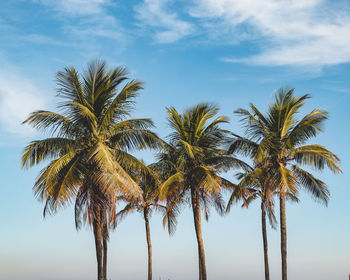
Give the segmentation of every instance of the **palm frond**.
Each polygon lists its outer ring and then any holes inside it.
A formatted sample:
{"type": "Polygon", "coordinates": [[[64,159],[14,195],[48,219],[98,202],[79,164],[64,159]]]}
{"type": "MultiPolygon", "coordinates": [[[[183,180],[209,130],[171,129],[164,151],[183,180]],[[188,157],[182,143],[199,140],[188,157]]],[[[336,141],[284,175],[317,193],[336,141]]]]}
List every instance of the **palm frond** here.
{"type": "Polygon", "coordinates": [[[330,195],[330,193],[328,189],[326,184],[322,181],[316,178],[311,174],[295,165],[294,166],[293,164],[292,169],[301,185],[305,189],[312,194],[312,197],[316,200],[322,202],[327,206],[330,195]]]}
{"type": "Polygon", "coordinates": [[[326,165],[332,172],[337,173],[342,171],[337,164],[340,162],[338,157],[324,147],[320,145],[305,145],[296,148],[291,152],[292,158],[296,162],[303,165],[307,165],[315,168],[321,170],[323,170],[326,165]]]}
{"type": "Polygon", "coordinates": [[[101,184],[105,191],[119,191],[123,194],[128,195],[135,197],[141,198],[141,192],[140,188],[127,172],[123,169],[121,165],[116,161],[112,151],[105,145],[101,143],[97,143],[90,153],[89,158],[95,162],[99,168],[94,173],[97,181],[101,184]]]}
{"type": "Polygon", "coordinates": [[[74,150],[75,143],[74,140],[65,138],[48,138],[46,139],[33,141],[28,145],[24,148],[22,155],[21,162],[22,168],[27,168],[31,167],[40,163],[44,160],[53,160],[74,150]]]}
{"type": "Polygon", "coordinates": [[[22,123],[25,124],[29,124],[34,128],[41,131],[48,132],[53,135],[57,132],[57,136],[65,136],[69,137],[76,136],[83,132],[83,129],[75,124],[70,119],[63,115],[54,112],[39,110],[31,113],[29,117],[22,123]]]}
{"type": "Polygon", "coordinates": [[[177,172],[165,180],[159,187],[159,198],[160,200],[164,200],[166,197],[168,195],[172,193],[178,189],[182,186],[184,182],[184,178],[182,173],[181,172],[177,172]]]}

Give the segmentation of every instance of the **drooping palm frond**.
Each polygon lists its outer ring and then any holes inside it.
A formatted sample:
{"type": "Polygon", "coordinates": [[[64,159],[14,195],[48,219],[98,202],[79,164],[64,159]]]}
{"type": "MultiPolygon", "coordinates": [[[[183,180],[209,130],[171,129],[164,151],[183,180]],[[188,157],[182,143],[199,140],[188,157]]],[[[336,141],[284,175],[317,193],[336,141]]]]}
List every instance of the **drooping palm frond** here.
{"type": "Polygon", "coordinates": [[[169,193],[171,194],[178,191],[180,189],[181,189],[184,183],[184,178],[182,173],[180,172],[178,172],[172,175],[168,178],[159,186],[159,192],[161,201],[162,200],[164,200],[169,193]]]}
{"type": "Polygon", "coordinates": [[[316,109],[309,113],[295,125],[290,131],[287,136],[288,141],[289,141],[288,145],[293,146],[291,147],[304,143],[311,138],[317,136],[318,132],[322,131],[322,126],[324,122],[328,117],[328,113],[325,111],[316,109]]]}
{"type": "Polygon", "coordinates": [[[233,134],[234,138],[232,142],[232,139],[228,150],[229,154],[233,154],[238,153],[248,157],[253,157],[256,155],[259,144],[253,141],[243,137],[233,134]]]}
{"type": "Polygon", "coordinates": [[[62,156],[74,150],[73,147],[75,143],[74,139],[61,138],[48,138],[46,139],[33,141],[25,147],[22,155],[21,162],[22,168],[28,168],[41,163],[43,161],[56,159],[60,156],[62,156]]]}
{"type": "Polygon", "coordinates": [[[327,205],[329,200],[330,194],[329,190],[326,184],[322,181],[316,178],[310,173],[300,168],[296,165],[292,165],[292,169],[295,174],[298,181],[302,187],[312,194],[312,197],[316,200],[321,202],[327,205]]]}
{"type": "Polygon", "coordinates": [[[116,214],[117,219],[117,223],[119,223],[124,219],[125,219],[126,216],[131,213],[135,210],[135,207],[133,203],[131,202],[130,202],[126,204],[125,207],[116,214]]]}
{"type": "Polygon", "coordinates": [[[296,149],[291,150],[291,159],[295,161],[296,163],[313,167],[319,170],[323,170],[326,166],[332,171],[336,173],[341,172],[340,168],[338,167],[339,159],[336,155],[331,152],[324,147],[320,145],[306,145],[302,146],[294,148],[296,149]]]}
{"type": "Polygon", "coordinates": [[[70,119],[68,117],[58,113],[47,111],[42,110],[38,110],[31,113],[27,119],[22,124],[28,124],[37,130],[52,134],[57,133],[57,137],[68,137],[77,136],[84,132],[83,128],[78,126],[70,119]]]}

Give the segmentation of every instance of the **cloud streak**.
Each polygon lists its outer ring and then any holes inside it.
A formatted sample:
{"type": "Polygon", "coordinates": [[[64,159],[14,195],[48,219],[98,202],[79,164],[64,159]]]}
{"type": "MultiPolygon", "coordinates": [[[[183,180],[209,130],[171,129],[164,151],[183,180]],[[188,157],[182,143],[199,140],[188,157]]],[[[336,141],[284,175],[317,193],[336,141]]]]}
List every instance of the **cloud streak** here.
{"type": "Polygon", "coordinates": [[[125,32],[116,17],[112,13],[112,9],[115,5],[112,1],[108,0],[37,0],[55,13],[57,18],[62,21],[61,27],[65,34],[71,36],[74,42],[82,42],[85,44],[78,44],[84,48],[94,49],[101,46],[99,39],[105,39],[112,40],[115,46],[117,46],[116,51],[123,48],[127,40],[125,32]],[[119,44],[115,44],[116,41],[119,44]]]}
{"type": "Polygon", "coordinates": [[[177,13],[173,11],[171,13],[167,7],[172,1],[166,0],[144,0],[143,3],[135,7],[136,14],[136,18],[146,26],[150,26],[156,30],[154,34],[156,41],[160,43],[172,43],[181,39],[189,35],[194,32],[194,25],[186,21],[180,19],[177,13]]]}
{"type": "Polygon", "coordinates": [[[247,63],[261,65],[295,65],[300,66],[307,65],[322,66],[350,62],[350,13],[344,5],[332,6],[329,2],[321,0],[267,0],[263,1],[255,0],[201,0],[189,11],[192,17],[203,20],[218,20],[235,28],[235,32],[239,32],[239,27],[252,34],[254,40],[258,39],[262,52],[245,58],[226,58],[226,61],[247,63]]]}
{"type": "Polygon", "coordinates": [[[31,80],[19,74],[9,66],[5,69],[0,69],[0,124],[7,132],[24,135],[33,133],[33,130],[26,126],[20,125],[28,116],[33,111],[47,107],[47,101],[44,94],[35,86],[31,80]]]}
{"type": "MultiPolygon", "coordinates": [[[[257,52],[244,57],[227,57],[223,59],[229,62],[259,65],[284,66],[304,66],[319,67],[350,62],[350,5],[342,1],[333,2],[325,0],[197,0],[183,2],[182,10],[187,12],[186,20],[182,19],[179,10],[170,9],[171,3],[175,7],[174,1],[168,0],[145,0],[136,7],[136,17],[143,25],[152,29],[158,43],[172,43],[195,33],[199,34],[218,42],[235,43],[250,42],[257,46],[257,52]]],[[[183,1],[176,1],[177,5],[183,1]]]]}
{"type": "Polygon", "coordinates": [[[79,16],[90,15],[99,14],[103,13],[104,9],[104,5],[105,5],[109,2],[105,0],[37,0],[43,4],[53,7],[56,11],[67,14],[67,13],[71,15],[81,15],[79,16]]]}

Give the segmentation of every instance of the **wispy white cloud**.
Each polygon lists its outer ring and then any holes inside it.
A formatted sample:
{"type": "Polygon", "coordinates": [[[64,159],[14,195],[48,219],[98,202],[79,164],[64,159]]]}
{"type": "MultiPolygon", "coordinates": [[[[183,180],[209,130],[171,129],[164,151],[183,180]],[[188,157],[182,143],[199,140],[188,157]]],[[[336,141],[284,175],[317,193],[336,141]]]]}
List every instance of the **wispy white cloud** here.
{"type": "Polygon", "coordinates": [[[91,16],[81,19],[74,24],[65,24],[64,30],[82,39],[88,39],[96,38],[100,37],[114,40],[118,40],[120,44],[124,41],[125,37],[124,31],[121,27],[116,18],[107,14],[103,14],[103,15],[92,17],[91,16]],[[102,19],[99,17],[102,16],[102,19]]]}
{"type": "Polygon", "coordinates": [[[135,7],[136,17],[143,25],[150,26],[156,30],[154,35],[157,42],[164,43],[171,43],[183,38],[191,34],[194,30],[194,25],[187,21],[180,19],[178,15],[175,11],[170,11],[168,5],[174,1],[166,0],[144,0],[143,3],[135,7]]]}
{"type": "Polygon", "coordinates": [[[62,30],[75,42],[85,42],[77,45],[81,48],[90,48],[94,49],[101,46],[99,39],[103,38],[118,42],[114,47],[116,51],[123,48],[127,40],[127,35],[122,26],[115,15],[112,14],[111,8],[115,7],[116,4],[110,0],[34,0],[44,5],[56,13],[56,18],[62,20],[62,30]]]}
{"type": "Polygon", "coordinates": [[[5,131],[22,135],[29,134],[33,132],[29,127],[20,124],[28,117],[29,113],[36,110],[45,108],[47,104],[47,100],[45,96],[38,87],[36,87],[32,81],[20,74],[10,65],[6,65],[6,68],[0,69],[0,122],[1,126],[5,131]]]}
{"type": "Polygon", "coordinates": [[[250,33],[254,42],[260,44],[261,52],[245,58],[240,57],[226,58],[227,61],[248,63],[262,65],[294,65],[301,66],[305,65],[322,66],[350,62],[350,6],[343,2],[332,3],[325,0],[267,0],[263,1],[257,0],[198,0],[190,10],[190,15],[197,19],[209,21],[215,20],[235,28],[231,35],[233,40],[235,36],[240,36],[240,32],[250,33]]]}
{"type": "Polygon", "coordinates": [[[245,41],[252,42],[258,47],[257,52],[246,57],[227,57],[224,61],[263,65],[286,65],[319,67],[350,62],[350,4],[345,1],[307,0],[196,0],[189,1],[154,0],[144,0],[141,4],[136,7],[136,18],[146,26],[153,28],[156,40],[161,43],[171,43],[197,32],[212,39],[234,43],[245,41]],[[187,12],[186,21],[174,4],[186,3],[180,8],[187,12]]]}
{"type": "Polygon", "coordinates": [[[53,7],[55,9],[60,12],[68,14],[81,15],[88,15],[99,14],[103,13],[104,7],[102,7],[110,2],[106,0],[37,0],[37,1],[49,6],[53,7]]]}

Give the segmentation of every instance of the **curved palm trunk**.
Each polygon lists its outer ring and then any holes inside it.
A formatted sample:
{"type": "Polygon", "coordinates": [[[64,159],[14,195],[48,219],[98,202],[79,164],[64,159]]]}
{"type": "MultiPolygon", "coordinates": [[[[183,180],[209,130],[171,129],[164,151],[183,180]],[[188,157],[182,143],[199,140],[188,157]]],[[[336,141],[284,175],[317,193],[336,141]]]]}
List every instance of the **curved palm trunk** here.
{"type": "Polygon", "coordinates": [[[109,236],[108,229],[108,224],[106,214],[106,209],[103,207],[101,207],[100,214],[101,221],[102,237],[102,279],[105,280],[107,279],[107,256],[108,238],[108,234],[109,236]]]}
{"type": "Polygon", "coordinates": [[[102,232],[101,228],[100,223],[99,221],[94,221],[93,226],[95,241],[96,252],[97,264],[97,280],[106,280],[104,279],[103,278],[103,265],[102,258],[103,254],[102,237],[102,232]]]}
{"type": "MultiPolygon", "coordinates": [[[[201,263],[201,259],[199,256],[198,260],[199,270],[199,280],[202,280],[202,268],[201,263]]],[[[200,252],[200,248],[198,245],[198,256],[202,255],[201,254],[200,252]]]]}
{"type": "Polygon", "coordinates": [[[262,201],[261,205],[261,209],[262,217],[261,215],[262,221],[262,234],[263,240],[264,258],[265,277],[265,280],[269,280],[270,279],[269,274],[268,252],[268,250],[267,234],[266,227],[266,214],[265,203],[266,202],[262,201]]]}
{"type": "Polygon", "coordinates": [[[108,230],[106,221],[103,222],[105,222],[104,226],[103,241],[103,273],[102,278],[103,276],[103,280],[106,280],[107,278],[107,258],[108,240],[108,230]]]}
{"type": "Polygon", "coordinates": [[[194,221],[197,240],[198,245],[199,263],[199,280],[207,280],[206,268],[205,261],[205,254],[203,241],[202,237],[201,220],[201,216],[199,200],[197,195],[193,189],[191,189],[191,193],[192,205],[194,221]]]}
{"type": "Polygon", "coordinates": [[[108,242],[104,237],[103,242],[103,277],[102,275],[103,279],[104,280],[108,279],[107,278],[107,252],[108,242]]]}
{"type": "Polygon", "coordinates": [[[148,280],[152,280],[152,249],[150,233],[149,218],[149,212],[148,208],[145,208],[144,211],[144,216],[146,232],[146,236],[148,249],[148,280]]]}
{"type": "Polygon", "coordinates": [[[286,200],[284,192],[281,192],[280,197],[280,220],[281,240],[281,249],[282,269],[282,280],[287,280],[287,245],[286,226],[286,221],[285,200],[286,200]]]}

